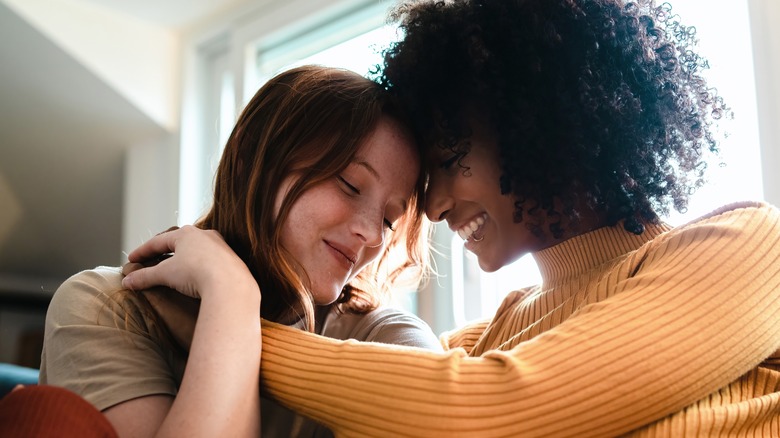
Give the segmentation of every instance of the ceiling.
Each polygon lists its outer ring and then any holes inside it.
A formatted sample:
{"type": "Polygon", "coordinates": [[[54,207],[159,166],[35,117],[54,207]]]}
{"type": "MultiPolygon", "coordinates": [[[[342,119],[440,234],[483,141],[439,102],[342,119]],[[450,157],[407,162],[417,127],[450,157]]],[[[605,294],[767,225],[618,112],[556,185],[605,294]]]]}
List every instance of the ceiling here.
{"type": "Polygon", "coordinates": [[[151,23],[170,28],[181,28],[199,21],[204,17],[210,16],[235,4],[241,3],[245,0],[167,0],[163,1],[155,0],[81,0],[86,3],[105,8],[151,23]]]}
{"type": "MultiPolygon", "coordinates": [[[[121,259],[123,187],[123,161],[125,147],[165,135],[165,131],[148,117],[7,7],[0,2],[0,157],[0,291],[28,288],[34,291],[58,282],[77,271],[101,264],[118,263],[121,259]]],[[[193,12],[205,13],[207,5],[218,4],[207,0],[154,2],[150,1],[89,0],[122,8],[133,7],[138,16],[171,25],[193,17],[193,12]]]]}

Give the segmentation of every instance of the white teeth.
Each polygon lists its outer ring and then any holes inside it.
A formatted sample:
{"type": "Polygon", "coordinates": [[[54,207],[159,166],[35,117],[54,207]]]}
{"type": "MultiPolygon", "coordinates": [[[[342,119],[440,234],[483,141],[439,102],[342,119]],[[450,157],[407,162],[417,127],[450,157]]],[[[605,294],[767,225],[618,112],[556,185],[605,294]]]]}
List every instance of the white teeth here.
{"type": "Polygon", "coordinates": [[[457,232],[460,238],[464,240],[468,240],[472,235],[472,234],[478,230],[480,226],[484,224],[486,219],[486,214],[483,214],[461,228],[457,232]]]}

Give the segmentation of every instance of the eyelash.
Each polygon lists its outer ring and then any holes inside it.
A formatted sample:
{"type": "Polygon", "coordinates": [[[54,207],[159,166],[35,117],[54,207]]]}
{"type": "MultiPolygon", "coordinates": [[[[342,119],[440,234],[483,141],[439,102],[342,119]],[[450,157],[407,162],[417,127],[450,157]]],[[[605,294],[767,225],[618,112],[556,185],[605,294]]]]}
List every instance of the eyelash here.
{"type": "Polygon", "coordinates": [[[353,185],[349,183],[346,179],[341,176],[338,176],[338,178],[343,184],[347,186],[347,188],[353,192],[358,195],[360,195],[360,190],[353,185]]]}
{"type": "MultiPolygon", "coordinates": [[[[358,195],[361,193],[359,189],[350,183],[344,178],[342,176],[338,176],[338,179],[351,191],[358,195]]],[[[396,231],[396,228],[394,228],[392,223],[387,219],[383,217],[383,222],[386,227],[391,231],[396,231]]]]}

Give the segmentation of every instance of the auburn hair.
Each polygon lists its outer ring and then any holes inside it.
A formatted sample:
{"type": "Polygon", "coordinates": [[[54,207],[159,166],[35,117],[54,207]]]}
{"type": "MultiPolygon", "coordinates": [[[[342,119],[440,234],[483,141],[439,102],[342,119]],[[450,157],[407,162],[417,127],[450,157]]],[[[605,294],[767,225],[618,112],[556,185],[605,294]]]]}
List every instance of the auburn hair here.
{"type": "MultiPolygon", "coordinates": [[[[280,243],[280,224],[285,221],[292,205],[305,191],[336,176],[348,166],[381,117],[388,116],[398,121],[399,126],[407,126],[405,117],[386,91],[375,82],[348,70],[308,65],[288,70],[269,80],[255,95],[242,112],[226,144],[216,175],[212,208],[196,224],[199,228],[216,230],[247,265],[257,281],[263,294],[261,314],[266,319],[287,324],[303,321],[309,330],[314,330],[314,302],[304,280],[295,271],[296,262],[280,243]],[[278,190],[284,179],[294,172],[300,176],[287,193],[275,218],[274,207],[278,190]]],[[[423,216],[424,173],[421,169],[408,210],[398,223],[396,231],[391,233],[385,249],[375,261],[364,268],[344,289],[336,304],[343,312],[364,313],[377,307],[385,293],[401,279],[418,282],[427,269],[427,236],[429,227],[423,216]],[[396,251],[405,247],[406,257],[390,256],[396,251]]]]}

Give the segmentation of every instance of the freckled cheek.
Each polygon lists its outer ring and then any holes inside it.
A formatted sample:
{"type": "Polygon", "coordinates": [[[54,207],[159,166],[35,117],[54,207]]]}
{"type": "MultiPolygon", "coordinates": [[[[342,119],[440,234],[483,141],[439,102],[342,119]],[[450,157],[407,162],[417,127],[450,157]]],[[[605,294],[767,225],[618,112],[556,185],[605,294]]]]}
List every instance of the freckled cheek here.
{"type": "Polygon", "coordinates": [[[347,221],[353,212],[349,209],[349,204],[337,193],[327,190],[322,190],[312,189],[302,195],[293,207],[291,214],[290,219],[295,221],[297,230],[310,229],[320,232],[347,221]]]}

